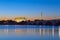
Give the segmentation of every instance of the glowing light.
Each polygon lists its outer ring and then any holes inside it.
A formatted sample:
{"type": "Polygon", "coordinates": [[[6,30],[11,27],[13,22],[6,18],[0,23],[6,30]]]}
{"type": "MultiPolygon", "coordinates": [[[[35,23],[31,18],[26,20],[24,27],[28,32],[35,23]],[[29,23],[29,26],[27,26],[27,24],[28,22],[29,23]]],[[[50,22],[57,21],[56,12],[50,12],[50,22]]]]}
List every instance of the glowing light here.
{"type": "Polygon", "coordinates": [[[26,21],[26,18],[24,17],[16,17],[15,20],[17,22],[26,21]]]}

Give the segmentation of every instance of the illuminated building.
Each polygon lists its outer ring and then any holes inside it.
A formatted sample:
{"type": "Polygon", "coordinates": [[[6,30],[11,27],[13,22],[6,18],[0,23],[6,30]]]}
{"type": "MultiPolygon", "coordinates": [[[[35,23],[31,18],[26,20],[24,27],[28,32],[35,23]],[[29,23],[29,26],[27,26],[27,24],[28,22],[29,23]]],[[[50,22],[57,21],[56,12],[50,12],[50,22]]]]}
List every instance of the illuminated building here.
{"type": "Polygon", "coordinates": [[[26,21],[26,18],[24,17],[16,17],[15,20],[17,22],[26,21]]]}

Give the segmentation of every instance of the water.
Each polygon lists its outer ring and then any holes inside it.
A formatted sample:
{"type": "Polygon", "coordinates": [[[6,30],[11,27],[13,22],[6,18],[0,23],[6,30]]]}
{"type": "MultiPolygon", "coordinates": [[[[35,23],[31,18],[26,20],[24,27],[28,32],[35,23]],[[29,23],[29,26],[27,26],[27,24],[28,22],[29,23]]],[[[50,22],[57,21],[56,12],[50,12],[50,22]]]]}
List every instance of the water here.
{"type": "Polygon", "coordinates": [[[30,25],[23,25],[25,26],[19,25],[0,25],[0,40],[60,40],[60,27],[58,26],[42,26],[30,25]]]}

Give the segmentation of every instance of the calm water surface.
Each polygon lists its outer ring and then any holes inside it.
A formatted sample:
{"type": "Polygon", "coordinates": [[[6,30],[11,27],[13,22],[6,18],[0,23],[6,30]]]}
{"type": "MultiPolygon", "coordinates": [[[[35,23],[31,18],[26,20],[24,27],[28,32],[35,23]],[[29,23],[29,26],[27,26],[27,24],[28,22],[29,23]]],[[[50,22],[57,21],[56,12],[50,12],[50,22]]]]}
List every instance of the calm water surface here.
{"type": "Polygon", "coordinates": [[[60,26],[39,26],[33,25],[35,26],[31,25],[23,25],[25,26],[19,25],[0,25],[0,40],[60,40],[60,26]]]}

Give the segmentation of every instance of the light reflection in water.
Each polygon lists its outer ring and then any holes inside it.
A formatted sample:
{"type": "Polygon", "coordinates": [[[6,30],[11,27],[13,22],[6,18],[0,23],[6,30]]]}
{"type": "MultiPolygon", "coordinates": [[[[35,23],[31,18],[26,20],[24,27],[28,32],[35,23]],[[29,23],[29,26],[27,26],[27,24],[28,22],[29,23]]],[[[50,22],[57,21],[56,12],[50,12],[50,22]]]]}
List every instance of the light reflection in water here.
{"type": "Polygon", "coordinates": [[[58,30],[59,30],[59,39],[60,37],[60,26],[58,30]]]}
{"type": "Polygon", "coordinates": [[[52,36],[54,36],[54,26],[52,29],[52,36]]]}
{"type": "MultiPolygon", "coordinates": [[[[60,37],[60,26],[59,28],[55,28],[54,27],[50,28],[20,28],[10,29],[6,28],[8,29],[0,29],[0,34],[9,34],[7,35],[11,34],[15,34],[18,35],[22,34],[26,35],[24,34],[39,34],[40,36],[49,35],[54,37],[56,35],[60,37]]],[[[7,27],[8,27],[8,26],[7,25],[7,27]]]]}

